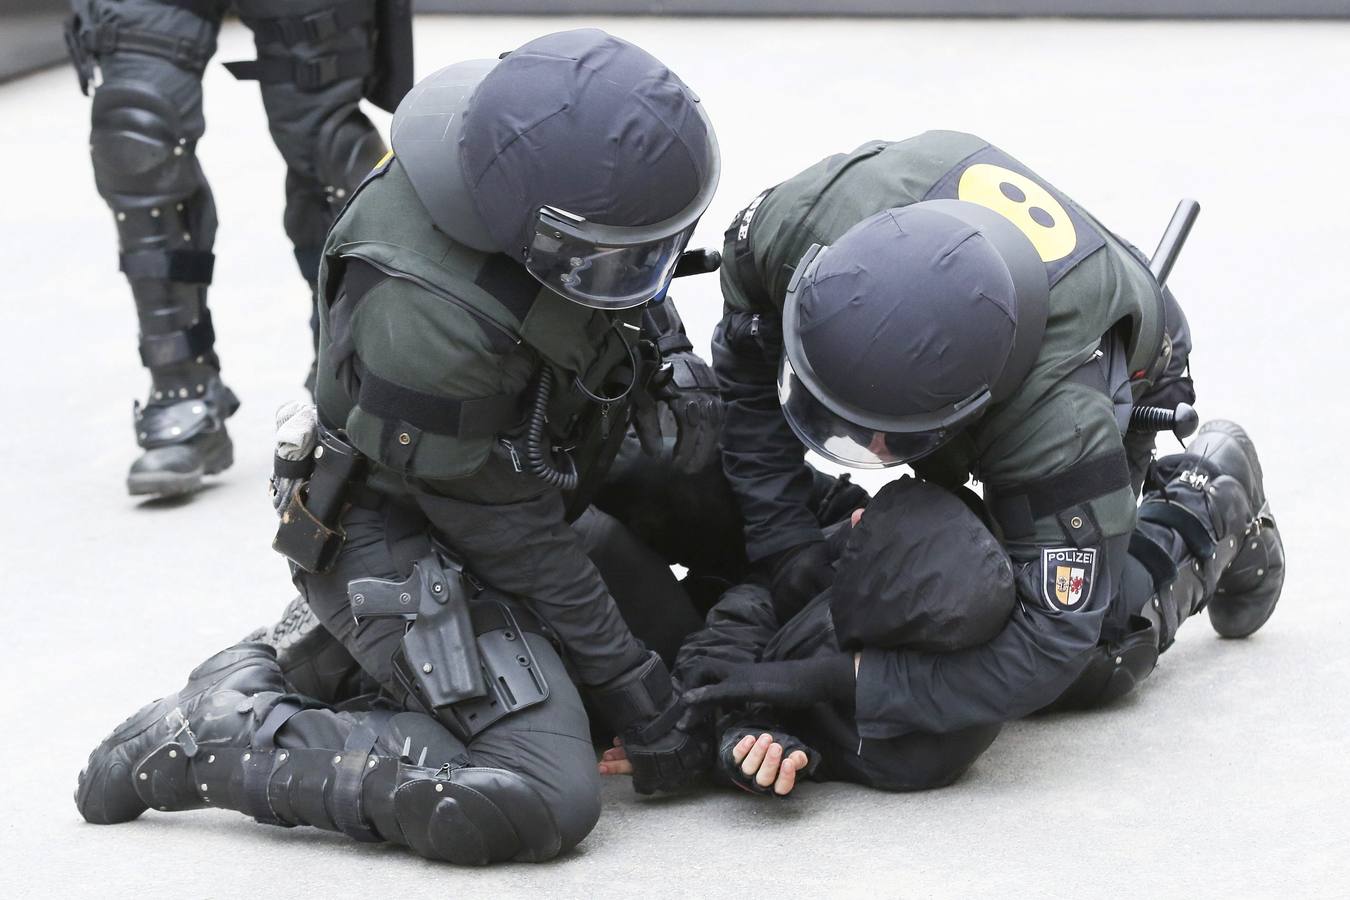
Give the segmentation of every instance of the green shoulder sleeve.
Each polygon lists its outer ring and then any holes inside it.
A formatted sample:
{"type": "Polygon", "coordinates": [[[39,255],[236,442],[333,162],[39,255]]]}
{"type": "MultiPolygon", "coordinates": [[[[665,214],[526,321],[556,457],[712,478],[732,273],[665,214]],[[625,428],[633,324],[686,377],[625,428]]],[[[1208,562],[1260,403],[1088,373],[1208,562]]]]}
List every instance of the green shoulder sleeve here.
{"type": "MultiPolygon", "coordinates": [[[[1027,406],[1014,401],[979,426],[975,437],[979,459],[977,466],[981,480],[995,491],[1044,482],[1092,460],[1103,460],[1115,454],[1124,459],[1123,442],[1112,402],[1102,391],[1064,378],[1027,406]]],[[[1123,485],[1107,490],[1087,503],[1103,538],[1127,534],[1134,529],[1136,508],[1126,469],[1123,485]]],[[[1052,514],[1034,520],[1034,533],[1011,543],[1033,545],[1064,544],[1066,537],[1062,525],[1052,514]]]]}
{"type": "Polygon", "coordinates": [[[353,444],[372,460],[405,476],[423,479],[452,479],[472,475],[484,464],[495,441],[495,429],[475,426],[475,414],[467,411],[458,425],[441,421],[459,410],[483,410],[496,398],[518,397],[525,389],[536,362],[529,351],[493,333],[492,328],[465,309],[403,278],[389,277],[371,289],[353,315],[351,328],[355,353],[365,377],[345,427],[353,444]],[[398,392],[397,402],[389,404],[388,393],[398,392]],[[416,414],[419,407],[432,411],[425,415],[416,414]],[[378,396],[384,386],[386,397],[378,396]]]}

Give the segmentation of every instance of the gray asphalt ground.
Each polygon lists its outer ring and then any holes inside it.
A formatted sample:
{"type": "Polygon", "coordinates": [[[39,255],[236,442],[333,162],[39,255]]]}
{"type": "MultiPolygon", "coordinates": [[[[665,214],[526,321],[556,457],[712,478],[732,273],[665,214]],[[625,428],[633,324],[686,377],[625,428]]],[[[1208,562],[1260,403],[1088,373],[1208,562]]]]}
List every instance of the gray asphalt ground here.
{"type": "MultiPolygon", "coordinates": [[[[1337,455],[1350,437],[1343,408],[1349,291],[1350,27],[1345,24],[665,20],[596,20],[657,53],[702,94],[717,125],[726,161],[722,188],[698,236],[716,244],[729,217],[759,191],[828,153],[936,127],[972,130],[1008,149],[1126,235],[1151,249],[1179,196],[1197,196],[1206,209],[1172,281],[1197,335],[1194,367],[1203,415],[1241,420],[1259,444],[1291,563],[1282,606],[1260,634],[1242,643],[1217,640],[1204,618],[1190,623],[1144,688],[1112,710],[1014,723],[956,787],[917,795],[887,795],[849,786],[806,785],[790,803],[709,790],[688,797],[639,799],[621,781],[607,785],[602,822],[578,851],[551,864],[464,871],[315,831],[266,828],[224,811],[152,815],[116,828],[84,825],[70,800],[76,774],[90,748],[137,706],[178,686],[194,663],[275,615],[290,594],[283,562],[268,548],[275,521],[266,496],[273,409],[297,395],[308,362],[307,299],[280,227],[283,168],[268,139],[257,91],[213,66],[205,79],[209,129],[200,151],[220,205],[219,261],[212,302],[225,374],[245,403],[231,423],[239,460],[216,484],[187,503],[140,503],[124,495],[123,474],[133,455],[129,402],[143,392],[130,296],[116,269],[114,223],[95,192],[86,151],[87,106],[66,69],[0,86],[0,271],[2,279],[0,570],[5,584],[0,644],[5,739],[0,742],[0,897],[639,896],[1350,896],[1350,704],[1344,544],[1347,477],[1337,455]]],[[[496,53],[578,20],[430,18],[418,22],[418,69],[496,53]]],[[[720,306],[713,278],[679,288],[696,341],[705,347],[720,306]]],[[[219,59],[250,58],[248,33],[229,25],[219,59]]]]}

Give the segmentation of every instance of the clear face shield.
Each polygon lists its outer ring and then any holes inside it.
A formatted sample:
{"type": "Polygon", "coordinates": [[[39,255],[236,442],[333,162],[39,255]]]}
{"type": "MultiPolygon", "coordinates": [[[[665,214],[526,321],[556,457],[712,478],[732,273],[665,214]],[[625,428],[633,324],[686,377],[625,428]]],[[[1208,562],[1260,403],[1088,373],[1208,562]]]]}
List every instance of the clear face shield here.
{"type": "Polygon", "coordinates": [[[616,310],[638,306],[660,295],[666,289],[702,215],[714,197],[720,175],[720,156],[711,124],[699,103],[694,106],[704,121],[711,146],[710,167],[698,193],[684,209],[665,220],[648,225],[628,227],[600,224],[556,207],[544,206],[538,211],[524,267],[539,281],[568,299],[587,307],[616,310]]]}
{"type": "MultiPolygon", "coordinates": [[[[789,338],[779,369],[778,396],[783,415],[799,439],[815,452],[836,463],[853,468],[880,469],[917,461],[935,451],[982,414],[993,396],[986,386],[963,400],[929,413],[901,416],[880,415],[852,407],[838,399],[818,397],[807,385],[818,381],[798,342],[789,338]],[[799,372],[792,360],[795,355],[804,371],[799,372]]],[[[788,286],[784,310],[785,332],[791,332],[798,319],[799,289],[802,281],[829,249],[813,244],[802,258],[788,286]]]]}
{"type": "Polygon", "coordinates": [[[525,261],[526,268],[535,278],[556,292],[581,305],[602,309],[624,309],[642,304],[656,296],[666,287],[697,223],[697,216],[684,229],[660,236],[658,227],[628,229],[599,226],[561,210],[545,207],[539,211],[532,242],[525,261]]]}
{"type": "Polygon", "coordinates": [[[895,429],[856,423],[830,410],[808,390],[785,356],[781,362],[778,383],[778,395],[783,414],[798,438],[812,450],[832,461],[851,468],[880,469],[917,461],[935,451],[979,415],[988,401],[987,392],[962,406],[960,415],[945,423],[931,416],[912,422],[916,430],[897,430],[909,423],[894,422],[895,429]]]}

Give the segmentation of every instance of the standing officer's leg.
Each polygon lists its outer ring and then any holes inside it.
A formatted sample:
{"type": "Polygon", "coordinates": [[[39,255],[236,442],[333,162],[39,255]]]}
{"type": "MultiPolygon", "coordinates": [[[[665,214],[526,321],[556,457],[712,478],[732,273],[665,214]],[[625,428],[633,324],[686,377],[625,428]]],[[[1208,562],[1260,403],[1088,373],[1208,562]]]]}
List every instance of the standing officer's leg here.
{"type": "MultiPolygon", "coordinates": [[[[240,17],[254,31],[258,60],[229,65],[238,78],[259,80],[272,138],[287,164],[285,225],[300,271],[312,290],[316,280],[324,237],[343,203],[387,149],[375,128],[359,108],[364,83],[373,68],[373,24],[376,0],[298,0],[281,5],[265,0],[236,0],[240,17]]],[[[311,322],[317,349],[317,307],[311,322]]]]}
{"type": "Polygon", "coordinates": [[[239,405],[233,394],[221,381],[206,293],[212,274],[216,216],[211,193],[194,152],[203,131],[200,74],[213,52],[223,0],[179,5],[150,0],[90,0],[79,4],[68,39],[83,77],[96,59],[103,76],[92,103],[91,153],[97,188],[115,215],[120,245],[120,267],[129,280],[139,319],[141,360],[151,373],[150,398],[135,414],[136,439],[145,452],[132,466],[127,483],[131,494],[177,494],[197,489],[204,475],[217,473],[232,464],[232,447],[223,422],[239,405]]]}

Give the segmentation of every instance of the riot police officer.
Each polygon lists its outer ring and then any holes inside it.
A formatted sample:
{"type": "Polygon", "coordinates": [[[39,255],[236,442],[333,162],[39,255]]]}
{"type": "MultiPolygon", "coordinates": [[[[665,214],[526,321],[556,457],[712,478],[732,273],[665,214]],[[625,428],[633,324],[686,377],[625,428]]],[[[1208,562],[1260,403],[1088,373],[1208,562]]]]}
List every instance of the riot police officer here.
{"type": "Polygon", "coordinates": [[[224,422],[237,410],[238,400],[222,380],[206,293],[213,274],[217,220],[211,190],[195,152],[204,131],[200,78],[213,53],[222,16],[233,8],[255,35],[258,60],[227,64],[237,77],[259,81],[272,136],[287,164],[285,226],[301,273],[312,289],[325,235],[339,206],[386,150],[375,128],[358,107],[363,96],[391,111],[411,84],[411,17],[407,0],[301,0],[280,6],[259,0],[74,0],[74,14],[67,24],[67,43],[86,94],[99,70],[93,98],[90,146],[96,185],[117,220],[120,267],[131,287],[140,327],[140,355],[151,381],[147,402],[135,406],[134,429],[142,454],[131,467],[126,484],[131,495],[177,495],[197,490],[204,478],[231,466],[234,452],[224,422]]]}
{"type": "MultiPolygon", "coordinates": [[[[350,699],[342,660],[317,651],[289,661],[253,644],[234,648],[197,672],[184,692],[146,710],[94,752],[76,798],[89,821],[125,821],[147,808],[184,809],[210,803],[286,824],[307,824],[410,845],[423,855],[463,862],[548,858],[582,840],[598,816],[598,788],[587,720],[575,681],[607,728],[630,747],[641,792],[678,788],[706,765],[707,747],[678,726],[685,708],[661,658],[634,638],[579,532],[569,526],[608,469],[641,394],[662,408],[674,426],[672,464],[693,471],[716,464],[720,409],[711,372],[691,351],[665,289],[719,180],[715,135],[697,97],[662,63],[632,44],[594,29],[542,36],[501,58],[452,64],[419,83],[398,108],[392,129],[393,154],[372,173],[337,219],[325,245],[319,279],[321,330],[316,449],[279,474],[299,485],[285,490],[277,546],[288,553],[312,613],[398,714],[366,706],[359,715],[320,706],[318,699],[350,699]]],[[[673,578],[664,560],[650,559],[653,573],[639,584],[649,595],[673,578]]]]}
{"type": "MultiPolygon", "coordinates": [[[[983,506],[1013,564],[1019,604],[1000,632],[980,646],[943,654],[872,646],[855,657],[835,645],[794,660],[717,670],[691,698],[703,702],[770,699],[778,706],[836,702],[861,739],[940,738],[960,770],[984,749],[1001,722],[1047,707],[1088,707],[1122,696],[1148,675],[1186,617],[1206,608],[1219,635],[1244,638],[1262,626],[1277,603],[1284,577],[1283,547],[1265,496],[1260,462],[1246,432],[1230,422],[1209,422],[1184,451],[1150,462],[1154,435],[1128,430],[1134,405],[1174,409],[1195,399],[1188,373],[1189,331],[1180,309],[1137,252],[1031,170],[978,136],[930,131],[899,143],[877,141],[826,159],[756,198],[728,228],[722,282],[727,311],[714,336],[714,364],[727,404],[723,462],[745,517],[749,553],[771,571],[777,620],[785,623],[835,577],[824,536],[802,504],[806,447],[848,467],[881,468],[907,463],[930,483],[955,490],[972,477],[983,483],[983,506]]],[[[946,576],[955,584],[971,573],[958,563],[946,576]]]]}

